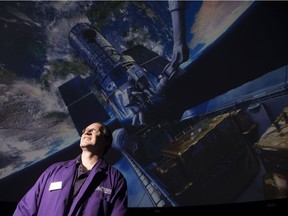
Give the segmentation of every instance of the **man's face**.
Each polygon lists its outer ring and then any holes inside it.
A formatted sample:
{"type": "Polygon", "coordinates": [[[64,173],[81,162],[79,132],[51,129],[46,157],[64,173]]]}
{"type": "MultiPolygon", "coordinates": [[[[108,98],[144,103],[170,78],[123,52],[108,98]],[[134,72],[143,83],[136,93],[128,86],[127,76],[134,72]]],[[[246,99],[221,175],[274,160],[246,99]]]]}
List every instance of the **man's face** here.
{"type": "Polygon", "coordinates": [[[82,134],[80,142],[80,146],[83,150],[85,149],[89,151],[91,151],[95,153],[101,153],[101,155],[103,150],[104,150],[106,144],[104,141],[104,137],[102,134],[101,129],[102,125],[98,123],[94,123],[89,125],[82,131],[82,134]]]}

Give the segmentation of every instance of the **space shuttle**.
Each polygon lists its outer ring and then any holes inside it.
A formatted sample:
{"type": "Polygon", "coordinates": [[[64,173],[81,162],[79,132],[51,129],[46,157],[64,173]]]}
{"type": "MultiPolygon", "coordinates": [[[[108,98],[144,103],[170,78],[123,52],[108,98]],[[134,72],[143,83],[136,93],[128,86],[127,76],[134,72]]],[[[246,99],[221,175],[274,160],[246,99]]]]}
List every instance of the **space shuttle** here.
{"type": "MultiPolygon", "coordinates": [[[[245,57],[249,57],[257,52],[257,57],[264,60],[263,62],[248,60],[247,64],[243,61],[240,68],[238,59],[242,57],[243,45],[234,44],[236,35],[230,35],[231,39],[224,40],[184,70],[178,66],[188,58],[185,46],[181,55],[170,60],[138,44],[120,54],[97,29],[86,23],[79,23],[72,28],[69,35],[69,42],[76,52],[90,67],[92,74],[85,78],[78,76],[60,86],[59,90],[79,134],[86,125],[94,121],[103,121],[113,129],[113,148],[119,152],[134,171],[126,173],[126,177],[139,181],[143,188],[143,194],[132,195],[132,206],[140,206],[142,201],[137,202],[144,193],[150,202],[142,203],[144,207],[150,206],[158,207],[214,204],[235,202],[242,193],[252,193],[252,183],[270,170],[271,164],[267,165],[267,170],[263,170],[263,162],[267,161],[262,154],[266,149],[261,147],[259,141],[265,132],[279,116],[287,116],[283,110],[288,106],[287,93],[287,78],[285,78],[287,58],[278,51],[287,49],[287,41],[273,39],[273,46],[268,46],[270,53],[262,53],[252,49],[250,53],[245,52],[245,57]],[[245,95],[238,100],[234,99],[227,103],[223,103],[211,110],[197,114],[193,108],[210,104],[205,102],[216,98],[234,88],[241,92],[247,91],[245,83],[250,83],[272,71],[279,71],[282,85],[277,91],[245,95]],[[229,58],[224,59],[214,53],[228,54],[223,47],[235,46],[235,53],[229,53],[229,58]],[[246,73],[241,72],[241,67],[245,67],[246,73]]],[[[274,17],[277,24],[270,27],[274,29],[273,35],[282,30],[284,20],[278,20],[274,17]]],[[[244,28],[255,26],[252,22],[257,22],[250,18],[245,27],[240,25],[244,37],[249,34],[244,28]]],[[[271,38],[267,34],[259,39],[267,45],[271,38]]],[[[259,18],[259,13],[266,16],[261,5],[254,12],[259,18]]],[[[262,179],[259,183],[263,190],[257,199],[265,199],[262,179]]],[[[246,47],[252,46],[254,36],[250,34],[251,40],[246,41],[246,47]]],[[[185,42],[185,37],[181,34],[173,38],[185,42]]],[[[260,25],[258,33],[265,31],[260,25]]],[[[176,4],[170,7],[182,7],[176,4]]],[[[181,23],[180,19],[173,24],[181,23]]]]}

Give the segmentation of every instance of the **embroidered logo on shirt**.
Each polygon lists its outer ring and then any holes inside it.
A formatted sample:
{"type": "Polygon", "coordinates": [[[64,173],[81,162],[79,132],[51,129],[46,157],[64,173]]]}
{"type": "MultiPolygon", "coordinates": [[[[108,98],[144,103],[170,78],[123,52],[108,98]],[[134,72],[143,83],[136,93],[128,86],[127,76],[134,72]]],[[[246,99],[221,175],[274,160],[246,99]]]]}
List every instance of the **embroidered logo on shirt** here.
{"type": "Polygon", "coordinates": [[[112,190],[110,188],[106,188],[101,186],[96,186],[98,187],[94,190],[100,191],[106,194],[111,194],[112,190]]]}
{"type": "Polygon", "coordinates": [[[57,181],[59,182],[51,182],[50,186],[49,187],[49,191],[58,190],[62,188],[62,181],[57,181]]]}

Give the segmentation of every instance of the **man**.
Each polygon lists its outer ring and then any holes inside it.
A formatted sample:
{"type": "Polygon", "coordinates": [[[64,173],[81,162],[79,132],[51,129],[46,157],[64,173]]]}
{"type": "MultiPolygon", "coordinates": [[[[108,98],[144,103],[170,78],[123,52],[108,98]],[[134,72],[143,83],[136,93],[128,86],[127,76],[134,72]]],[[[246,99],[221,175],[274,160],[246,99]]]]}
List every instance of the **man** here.
{"type": "Polygon", "coordinates": [[[112,135],[110,130],[103,123],[97,122],[89,125],[83,130],[80,142],[80,146],[82,153],[76,159],[55,163],[45,170],[35,184],[20,201],[17,206],[13,216],[35,215],[42,216],[68,216],[73,215],[77,216],[81,215],[88,216],[103,216],[107,215],[116,216],[121,216],[126,214],[128,201],[127,192],[127,183],[122,173],[106,162],[103,157],[112,145],[112,135]]]}

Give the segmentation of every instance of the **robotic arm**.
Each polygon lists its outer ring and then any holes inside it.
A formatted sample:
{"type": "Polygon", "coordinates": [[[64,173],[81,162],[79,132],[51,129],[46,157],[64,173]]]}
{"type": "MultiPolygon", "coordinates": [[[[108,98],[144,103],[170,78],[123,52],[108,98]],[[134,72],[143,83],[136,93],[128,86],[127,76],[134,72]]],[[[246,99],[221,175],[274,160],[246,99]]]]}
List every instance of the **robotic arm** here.
{"type": "Polygon", "coordinates": [[[188,60],[189,56],[189,49],[186,42],[185,19],[185,2],[176,0],[177,1],[171,0],[168,1],[169,6],[169,10],[171,14],[173,31],[173,39],[174,43],[173,48],[173,54],[171,62],[167,64],[163,71],[158,84],[156,88],[156,93],[161,96],[164,92],[170,80],[177,74],[180,64],[188,60]]]}

